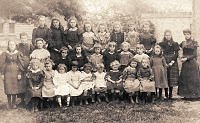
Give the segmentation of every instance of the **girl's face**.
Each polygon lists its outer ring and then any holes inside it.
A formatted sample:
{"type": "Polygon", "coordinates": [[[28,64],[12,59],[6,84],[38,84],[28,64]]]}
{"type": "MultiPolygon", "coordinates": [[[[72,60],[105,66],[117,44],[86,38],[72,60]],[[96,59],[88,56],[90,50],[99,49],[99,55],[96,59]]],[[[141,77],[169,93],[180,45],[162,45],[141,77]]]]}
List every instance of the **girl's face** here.
{"type": "Polygon", "coordinates": [[[23,35],[20,37],[21,43],[27,43],[28,42],[28,38],[27,35],[23,35]]]}
{"type": "Polygon", "coordinates": [[[66,72],[64,67],[60,67],[58,70],[58,72],[62,74],[66,72]]]}
{"type": "Polygon", "coordinates": [[[61,23],[57,20],[53,20],[53,26],[57,28],[59,27],[59,23],[61,23]]]}
{"type": "Polygon", "coordinates": [[[91,30],[91,25],[89,24],[85,24],[85,30],[86,32],[90,32],[91,30]]]}
{"type": "Polygon", "coordinates": [[[37,40],[36,45],[38,49],[42,49],[44,44],[43,45],[43,41],[38,41],[37,40]]]}
{"type": "Polygon", "coordinates": [[[43,27],[45,24],[45,17],[41,17],[40,19],[39,17],[39,26],[43,27]]]}
{"type": "Polygon", "coordinates": [[[101,48],[97,47],[95,49],[95,53],[98,54],[101,52],[101,48]]]}
{"type": "Polygon", "coordinates": [[[105,32],[105,26],[104,25],[100,25],[99,27],[99,31],[102,33],[105,32]]]}
{"type": "Polygon", "coordinates": [[[172,36],[170,32],[166,32],[164,36],[166,40],[169,40],[167,41],[171,40],[172,36]]]}
{"type": "Polygon", "coordinates": [[[136,61],[132,61],[130,64],[131,67],[135,68],[137,66],[137,62],[136,61]]]}
{"type": "Polygon", "coordinates": [[[134,25],[130,24],[132,25],[129,25],[129,31],[134,31],[134,25]]]}
{"type": "Polygon", "coordinates": [[[161,51],[159,48],[156,48],[154,52],[155,52],[155,55],[160,55],[161,51]]]}
{"type": "Polygon", "coordinates": [[[187,40],[191,38],[191,34],[189,33],[184,33],[185,39],[187,40]]]}
{"type": "Polygon", "coordinates": [[[148,61],[146,60],[142,60],[142,63],[141,63],[144,68],[147,68],[148,66],[148,61]]]}
{"type": "Polygon", "coordinates": [[[69,24],[71,27],[72,28],[76,27],[76,21],[74,20],[70,20],[69,24]]]}
{"type": "Polygon", "coordinates": [[[114,70],[118,70],[119,66],[116,64],[114,64],[110,67],[114,70]]]}
{"type": "Polygon", "coordinates": [[[63,50],[62,49],[61,54],[63,58],[67,56],[68,54],[68,50],[63,50]]]}
{"type": "Polygon", "coordinates": [[[76,47],[76,53],[79,54],[82,52],[82,48],[80,47],[76,47]]]}
{"type": "Polygon", "coordinates": [[[47,71],[51,71],[52,69],[52,64],[45,64],[45,67],[47,71]]]}
{"type": "Polygon", "coordinates": [[[75,72],[76,72],[78,68],[76,67],[78,66],[72,66],[72,71],[75,72]]]}
{"type": "Polygon", "coordinates": [[[121,30],[120,25],[114,25],[114,31],[116,32],[120,32],[120,28],[121,30]]]}
{"type": "Polygon", "coordinates": [[[37,70],[39,68],[38,64],[34,63],[32,65],[32,69],[35,70],[37,70]]]}
{"type": "Polygon", "coordinates": [[[16,45],[14,41],[10,41],[8,45],[8,48],[10,52],[12,52],[16,49],[16,45]]]}
{"type": "Polygon", "coordinates": [[[99,67],[98,69],[97,67],[97,71],[100,73],[101,73],[105,70],[104,69],[103,67],[99,67]]]}
{"type": "Polygon", "coordinates": [[[87,73],[91,73],[91,68],[90,67],[86,67],[85,69],[84,67],[84,72],[87,73]]]}
{"type": "Polygon", "coordinates": [[[149,25],[144,25],[143,28],[144,33],[145,32],[149,32],[150,29],[149,25]]]}
{"type": "Polygon", "coordinates": [[[127,45],[123,45],[123,51],[128,51],[129,50],[129,46],[127,45]]]}
{"type": "Polygon", "coordinates": [[[110,45],[109,48],[110,51],[113,52],[115,51],[115,45],[110,45]]]}
{"type": "Polygon", "coordinates": [[[136,49],[138,54],[140,54],[141,55],[144,51],[144,49],[140,47],[141,48],[138,48],[136,49]]]}

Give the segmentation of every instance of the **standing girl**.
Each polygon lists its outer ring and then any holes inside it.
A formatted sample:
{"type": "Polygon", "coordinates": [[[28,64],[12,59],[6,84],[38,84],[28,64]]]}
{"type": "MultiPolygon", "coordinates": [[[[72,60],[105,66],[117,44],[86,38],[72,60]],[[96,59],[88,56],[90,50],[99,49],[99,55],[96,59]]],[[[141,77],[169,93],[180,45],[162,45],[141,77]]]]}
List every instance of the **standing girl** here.
{"type": "MultiPolygon", "coordinates": [[[[159,45],[156,45],[154,48],[154,54],[151,58],[150,61],[150,65],[153,71],[155,82],[155,87],[159,89],[159,99],[162,99],[162,90],[168,88],[167,73],[167,65],[165,59],[162,55],[161,48],[159,45]]],[[[168,97],[168,92],[164,91],[166,92],[165,95],[167,99],[168,97]]]]}
{"type": "Polygon", "coordinates": [[[0,57],[1,58],[0,63],[0,72],[1,72],[4,83],[4,91],[7,96],[8,104],[8,109],[12,108],[16,108],[16,100],[17,94],[24,93],[26,88],[24,88],[24,85],[21,79],[22,77],[22,72],[26,71],[25,70],[24,64],[23,57],[22,53],[17,51],[16,49],[16,45],[14,41],[9,41],[7,51],[2,53],[0,57]]]}
{"type": "Polygon", "coordinates": [[[54,88],[53,79],[55,72],[52,68],[53,62],[53,61],[49,59],[45,61],[44,65],[45,69],[44,72],[45,76],[42,88],[42,96],[45,100],[46,101],[48,102],[48,106],[52,106],[51,104],[53,100],[53,98],[55,95],[54,88]]]}
{"type": "Polygon", "coordinates": [[[100,25],[99,23],[98,33],[96,34],[98,41],[98,43],[100,43],[102,47],[102,50],[106,50],[105,49],[110,39],[110,34],[106,28],[106,24],[102,23],[100,25]]]}
{"type": "Polygon", "coordinates": [[[154,77],[152,71],[151,67],[150,69],[149,59],[143,59],[141,62],[141,66],[138,71],[137,75],[139,80],[141,84],[140,85],[140,92],[142,92],[143,100],[145,104],[148,100],[150,98],[152,102],[154,102],[155,90],[155,82],[153,81],[154,77]]]}
{"type": "Polygon", "coordinates": [[[116,49],[119,50],[122,43],[123,41],[124,43],[124,33],[120,30],[123,30],[121,28],[121,24],[119,22],[115,22],[113,28],[113,30],[111,34],[110,40],[116,42],[117,46],[116,44],[116,49]]]}
{"type": "Polygon", "coordinates": [[[193,40],[191,36],[191,32],[188,28],[187,30],[184,30],[183,32],[186,41],[183,41],[180,46],[183,50],[183,56],[181,60],[182,64],[182,66],[179,80],[178,89],[178,95],[179,95],[187,99],[194,98],[199,98],[200,96],[200,78],[199,67],[197,61],[197,49],[198,45],[197,42],[193,40]]]}
{"type": "Polygon", "coordinates": [[[109,71],[111,69],[110,65],[113,61],[118,60],[119,62],[120,58],[120,57],[119,53],[116,51],[116,43],[114,42],[109,42],[108,45],[108,49],[104,52],[103,57],[105,67],[106,71],[109,71]]]}
{"type": "Polygon", "coordinates": [[[177,42],[173,41],[172,34],[170,30],[166,30],[164,33],[164,37],[162,42],[159,43],[159,44],[163,50],[163,54],[166,60],[166,62],[168,66],[167,70],[167,74],[169,90],[168,89],[164,89],[167,91],[165,91],[166,97],[167,95],[169,99],[172,99],[173,95],[172,97],[173,91],[173,87],[177,86],[178,85],[179,69],[177,60],[178,56],[179,46],[177,42]]]}
{"type": "Polygon", "coordinates": [[[39,60],[38,59],[34,59],[30,61],[30,69],[27,74],[27,78],[29,83],[29,87],[26,95],[26,103],[30,105],[32,111],[38,111],[39,104],[43,104],[41,103],[42,101],[42,88],[41,88],[43,84],[45,76],[44,72],[40,69],[41,64],[39,60]]]}
{"type": "Polygon", "coordinates": [[[84,31],[81,37],[81,40],[83,49],[87,51],[88,52],[90,52],[92,49],[97,40],[97,39],[94,32],[93,32],[91,23],[90,22],[86,22],[84,25],[84,31]]]}
{"type": "Polygon", "coordinates": [[[65,30],[65,41],[64,43],[67,48],[68,46],[74,48],[76,44],[80,44],[81,43],[80,40],[80,32],[78,27],[77,20],[75,17],[71,17],[69,20],[68,25],[68,29],[65,30]]]}
{"type": "Polygon", "coordinates": [[[138,98],[139,94],[140,84],[139,80],[137,78],[137,66],[138,64],[136,59],[132,59],[129,64],[129,66],[124,69],[123,74],[124,83],[123,84],[125,91],[128,93],[129,97],[131,103],[134,103],[133,96],[135,96],[135,103],[138,103],[138,98]]]}
{"type": "Polygon", "coordinates": [[[117,101],[120,101],[121,96],[122,98],[123,92],[122,76],[122,72],[119,71],[120,64],[119,61],[115,60],[116,61],[113,61],[110,65],[112,69],[113,70],[108,71],[106,75],[107,85],[108,92],[111,94],[111,98],[115,97],[114,98],[116,99],[117,97],[117,101]]]}
{"type": "Polygon", "coordinates": [[[57,97],[58,102],[60,107],[62,107],[62,101],[61,99],[65,97],[67,97],[66,102],[67,102],[67,106],[69,106],[70,102],[70,86],[68,82],[68,77],[66,71],[67,68],[66,67],[64,64],[59,64],[58,67],[58,71],[56,71],[54,76],[53,78],[53,82],[55,86],[55,94],[57,97]]]}
{"type": "Polygon", "coordinates": [[[130,44],[127,42],[123,42],[122,45],[122,52],[120,54],[120,62],[121,66],[120,69],[122,72],[128,65],[133,57],[133,55],[129,50],[130,48],[130,44]]]}

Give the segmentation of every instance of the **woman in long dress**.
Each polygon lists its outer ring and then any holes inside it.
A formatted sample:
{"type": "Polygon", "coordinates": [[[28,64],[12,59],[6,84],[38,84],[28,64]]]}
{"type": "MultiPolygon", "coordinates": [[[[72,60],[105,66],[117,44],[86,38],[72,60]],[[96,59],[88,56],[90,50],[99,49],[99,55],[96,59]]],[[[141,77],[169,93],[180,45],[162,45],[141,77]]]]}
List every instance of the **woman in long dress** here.
{"type": "Polygon", "coordinates": [[[180,45],[183,50],[183,56],[181,60],[182,62],[182,67],[179,79],[178,90],[178,95],[179,95],[187,99],[190,98],[196,98],[200,97],[200,78],[199,67],[197,61],[197,49],[198,45],[197,42],[192,39],[191,35],[191,31],[188,29],[186,30],[184,30],[183,33],[185,36],[185,41],[183,41],[180,45]]]}

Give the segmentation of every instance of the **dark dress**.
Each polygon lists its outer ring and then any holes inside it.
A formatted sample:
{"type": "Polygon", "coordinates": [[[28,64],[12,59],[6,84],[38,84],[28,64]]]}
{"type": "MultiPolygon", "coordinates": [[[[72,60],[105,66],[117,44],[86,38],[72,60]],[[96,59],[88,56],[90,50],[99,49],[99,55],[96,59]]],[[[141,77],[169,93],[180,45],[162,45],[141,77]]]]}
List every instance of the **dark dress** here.
{"type": "Polygon", "coordinates": [[[64,30],[61,26],[60,28],[51,27],[51,39],[48,44],[48,48],[47,48],[50,53],[50,56],[53,61],[56,62],[58,57],[59,57],[60,54],[58,50],[57,52],[55,49],[60,50],[62,46],[63,48],[64,44],[64,30]]]}
{"type": "Polygon", "coordinates": [[[121,46],[121,45],[124,41],[124,33],[121,32],[117,33],[113,32],[112,34],[111,32],[110,40],[116,42],[117,46],[117,48],[116,46],[117,50],[119,50],[121,46]]]}
{"type": "Polygon", "coordinates": [[[105,51],[103,55],[104,66],[105,66],[106,71],[110,71],[111,67],[110,68],[110,63],[111,63],[116,60],[120,61],[118,60],[120,60],[120,56],[119,53],[115,52],[112,54],[108,51],[105,51]]]}
{"type": "MultiPolygon", "coordinates": [[[[143,33],[145,32],[139,34],[139,40],[140,44],[143,44],[146,50],[150,50],[152,47],[153,49],[156,43],[156,40],[153,34],[149,33],[143,33]]],[[[151,55],[154,53],[151,52],[149,53],[147,53],[147,55],[151,55]]]]}
{"type": "Polygon", "coordinates": [[[48,45],[51,40],[51,32],[49,28],[45,25],[44,27],[38,27],[34,29],[33,28],[32,39],[32,43],[34,47],[35,45],[35,40],[36,38],[40,38],[44,39],[47,43],[48,45]]]}
{"type": "Polygon", "coordinates": [[[73,49],[74,48],[76,44],[80,44],[81,43],[80,40],[80,31],[79,33],[78,29],[74,31],[69,29],[65,30],[65,34],[64,32],[65,36],[65,43],[64,41],[65,46],[66,46],[70,45],[73,49]]]}
{"type": "MultiPolygon", "coordinates": [[[[115,71],[111,70],[106,74],[106,78],[109,77],[110,77],[111,80],[116,81],[120,80],[120,78],[122,78],[123,73],[119,71],[115,71]]],[[[123,88],[123,83],[122,82],[118,83],[114,83],[107,81],[107,89],[110,90],[114,89],[115,90],[122,90],[123,88]]]]}
{"type": "Polygon", "coordinates": [[[79,69],[79,70],[83,70],[83,66],[87,63],[88,63],[88,60],[84,52],[82,52],[81,56],[77,56],[76,51],[75,53],[74,51],[70,53],[68,59],[70,62],[70,66],[74,60],[75,61],[79,64],[77,65],[79,69]]]}
{"type": "Polygon", "coordinates": [[[29,85],[26,96],[26,100],[25,100],[27,104],[30,102],[31,98],[36,97],[42,98],[42,87],[45,76],[45,73],[43,71],[39,70],[34,72],[32,71],[28,71],[27,76],[28,82],[29,80],[29,85]],[[31,88],[34,87],[39,87],[39,89],[35,90],[31,88]]]}
{"type": "Polygon", "coordinates": [[[179,72],[178,64],[177,60],[178,56],[178,51],[180,50],[179,47],[178,43],[173,41],[163,41],[159,43],[159,44],[163,50],[163,54],[166,60],[167,65],[168,64],[172,61],[175,61],[173,65],[167,68],[167,73],[168,83],[169,87],[172,87],[177,86],[178,82],[179,72]]]}
{"type": "Polygon", "coordinates": [[[21,75],[22,77],[22,72],[24,72],[27,65],[24,57],[21,53],[16,50],[15,51],[15,52],[11,54],[11,53],[7,51],[8,52],[3,52],[0,57],[0,68],[1,72],[4,76],[4,90],[5,94],[15,94],[24,93],[26,90],[26,83],[24,83],[23,79],[18,80],[18,75],[21,75]]]}
{"type": "Polygon", "coordinates": [[[183,57],[188,59],[186,60],[188,61],[183,62],[180,74],[178,86],[178,95],[183,96],[181,97],[192,98],[199,98],[200,96],[200,78],[199,67],[196,59],[197,57],[197,49],[198,45],[197,42],[190,39],[192,41],[183,41],[180,46],[183,48],[183,57]]]}

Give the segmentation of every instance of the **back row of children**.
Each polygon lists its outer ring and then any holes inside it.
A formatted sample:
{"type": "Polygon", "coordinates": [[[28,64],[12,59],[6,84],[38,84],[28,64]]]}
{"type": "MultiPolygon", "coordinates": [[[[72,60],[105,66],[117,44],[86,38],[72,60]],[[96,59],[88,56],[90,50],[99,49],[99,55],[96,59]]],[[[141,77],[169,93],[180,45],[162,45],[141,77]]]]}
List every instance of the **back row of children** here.
{"type": "Polygon", "coordinates": [[[172,98],[172,92],[173,86],[176,86],[178,74],[177,60],[179,47],[177,43],[173,41],[170,30],[165,32],[164,41],[160,43],[160,46],[156,44],[156,40],[149,31],[149,24],[143,26],[143,33],[139,34],[134,31],[134,27],[130,26],[130,31],[128,34],[127,38],[124,38],[124,33],[121,31],[119,22],[115,24],[111,35],[105,31],[106,26],[103,23],[100,27],[98,34],[93,34],[90,23],[85,23],[84,28],[84,33],[80,36],[78,32],[77,22],[75,18],[71,18],[69,21],[69,28],[64,32],[62,27],[58,19],[54,19],[53,18],[50,31],[44,24],[44,17],[39,17],[40,26],[33,30],[33,46],[27,44],[27,33],[21,33],[20,36],[22,42],[15,46],[15,42],[9,41],[8,46],[8,50],[1,55],[1,70],[4,80],[5,94],[7,95],[9,108],[16,108],[16,97],[18,96],[22,99],[22,103],[30,104],[33,109],[37,109],[38,105],[42,99],[46,99],[49,103],[55,95],[56,96],[60,106],[62,106],[61,97],[66,96],[66,101],[69,106],[70,97],[73,97],[72,101],[79,97],[80,103],[88,104],[88,99],[91,99],[91,103],[95,101],[95,95],[97,95],[97,100],[101,102],[101,96],[105,97],[106,102],[109,97],[118,99],[122,97],[124,92],[128,93],[130,101],[138,103],[138,97],[141,96],[143,101],[145,101],[150,97],[153,102],[155,95],[155,88],[159,88],[159,99],[162,99],[162,89],[165,88],[165,96],[168,98],[172,98]],[[164,52],[164,57],[163,57],[161,48],[164,52]],[[170,91],[168,96],[168,86],[170,91]]]}

